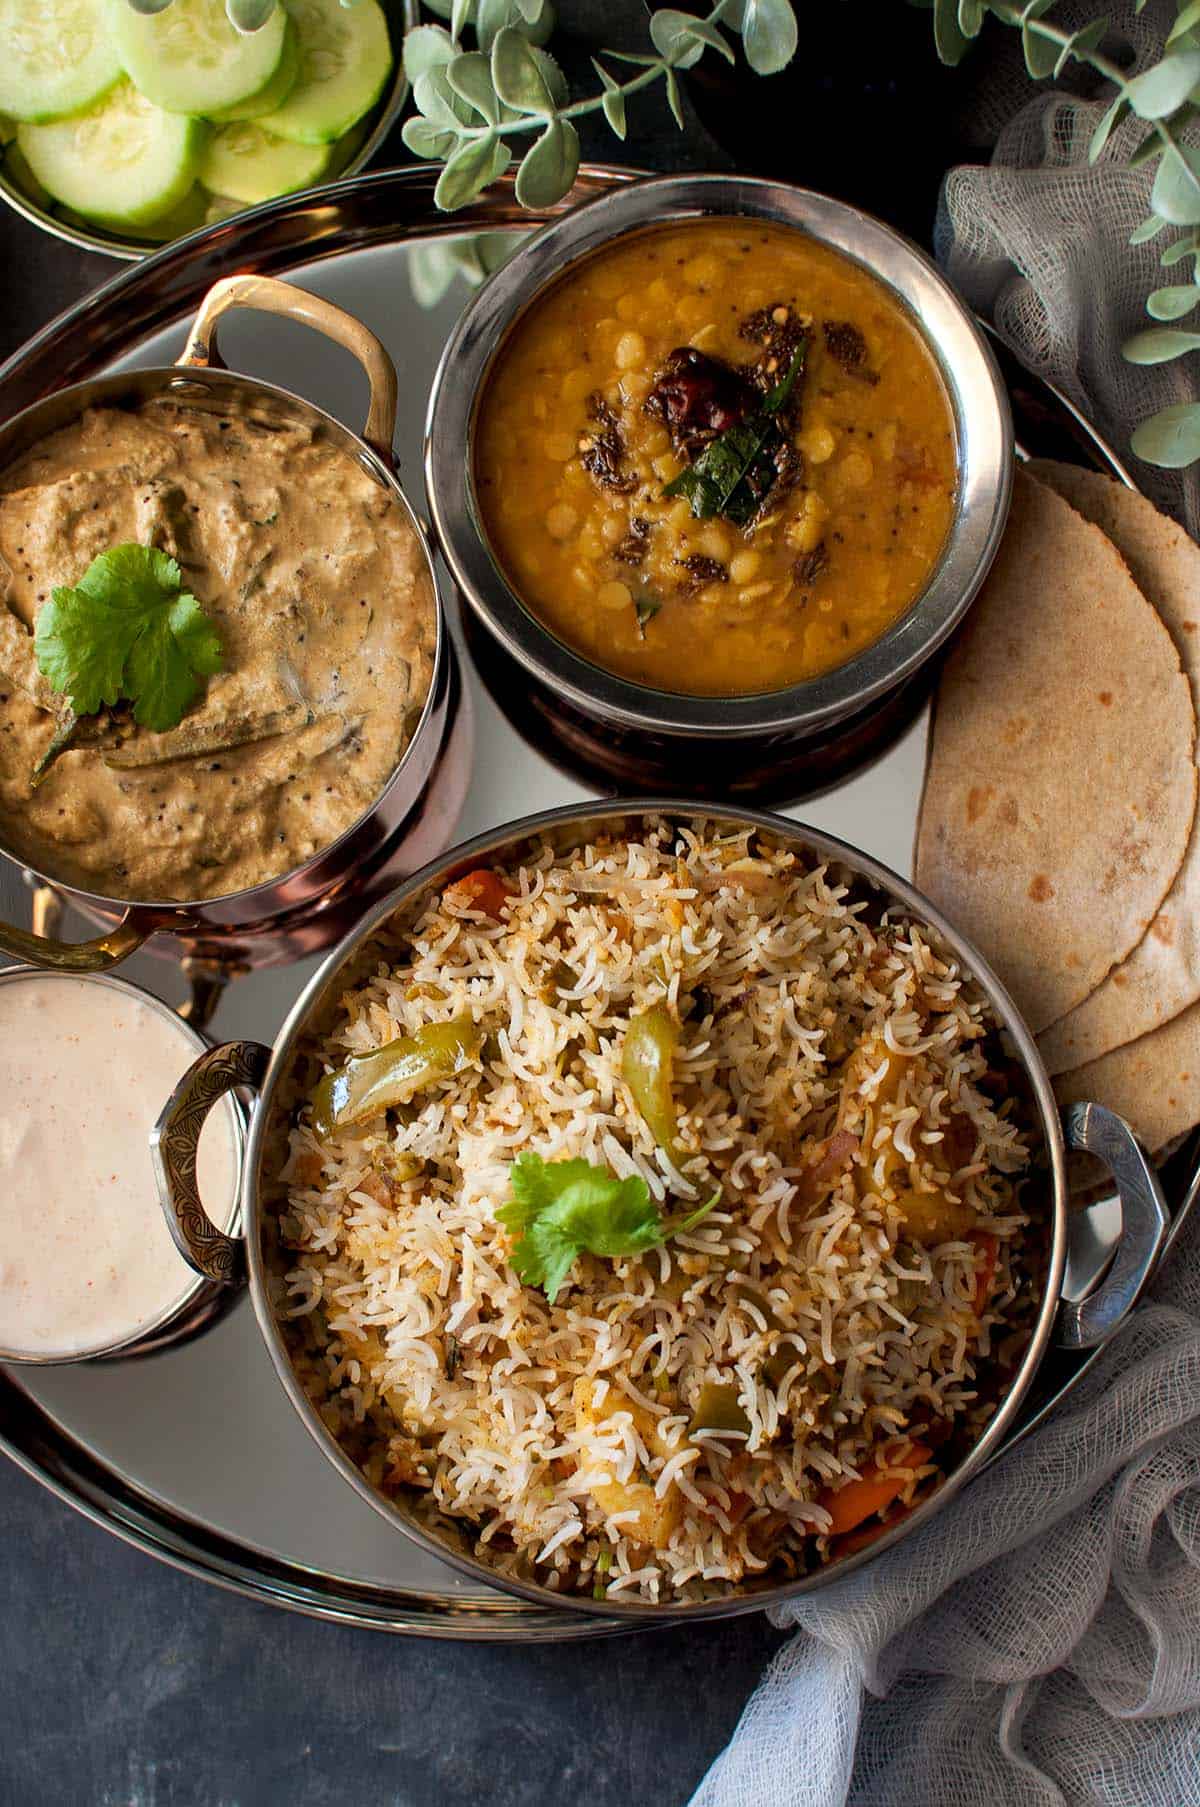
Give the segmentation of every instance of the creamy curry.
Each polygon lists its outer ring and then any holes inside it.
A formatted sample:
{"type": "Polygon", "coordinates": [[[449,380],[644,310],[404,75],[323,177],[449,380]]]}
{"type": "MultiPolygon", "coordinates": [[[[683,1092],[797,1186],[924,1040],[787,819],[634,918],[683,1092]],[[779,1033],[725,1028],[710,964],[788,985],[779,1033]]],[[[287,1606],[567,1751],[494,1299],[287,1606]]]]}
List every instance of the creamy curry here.
{"type": "Polygon", "coordinates": [[[478,418],[475,482],[484,527],[496,557],[524,604],[572,649],[621,676],[676,692],[731,696],[786,687],[838,666],[878,638],[922,594],[946,540],[957,492],[957,450],[951,408],[933,357],[914,321],[871,274],[841,254],[793,229],[749,220],[708,219],[621,240],[582,263],[530,307],[505,341],[485,387],[478,418]]]}
{"type": "Polygon", "coordinates": [[[436,608],[423,550],[405,513],[386,490],[318,427],[150,403],[136,409],[93,409],[38,444],[0,476],[0,832],[9,849],[49,875],[105,895],[144,900],[198,900],[232,893],[295,869],[347,829],[376,799],[410,740],[428,694],[436,637],[436,608]],[[84,720],[74,743],[36,780],[64,708],[37,670],[32,636],[38,612],[56,585],[75,585],[97,554],[129,541],[169,552],[220,634],[224,666],[175,728],[151,733],[119,710],[84,720]]]}

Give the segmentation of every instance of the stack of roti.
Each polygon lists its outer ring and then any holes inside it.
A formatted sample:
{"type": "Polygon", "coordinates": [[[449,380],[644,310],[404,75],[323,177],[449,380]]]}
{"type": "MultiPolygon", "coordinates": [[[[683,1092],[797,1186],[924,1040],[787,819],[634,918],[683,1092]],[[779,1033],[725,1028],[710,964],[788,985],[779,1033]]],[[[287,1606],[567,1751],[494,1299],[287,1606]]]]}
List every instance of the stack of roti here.
{"type": "Polygon", "coordinates": [[[1010,524],[994,568],[944,671],[938,695],[916,850],[916,880],[991,960],[1036,1035],[1060,1101],[1099,1100],[1128,1119],[1149,1149],[1158,1151],[1200,1121],[1200,820],[1197,816],[1197,715],[1200,710],[1200,548],[1144,498],[1111,478],[1070,466],[1035,461],[1018,471],[1010,524]]]}

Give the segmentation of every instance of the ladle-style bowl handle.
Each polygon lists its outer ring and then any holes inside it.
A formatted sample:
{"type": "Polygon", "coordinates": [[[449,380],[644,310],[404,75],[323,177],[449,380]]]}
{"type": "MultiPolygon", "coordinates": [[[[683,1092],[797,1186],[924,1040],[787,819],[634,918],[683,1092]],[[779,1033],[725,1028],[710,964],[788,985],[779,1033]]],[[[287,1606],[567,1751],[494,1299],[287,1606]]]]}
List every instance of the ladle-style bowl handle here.
{"type": "Polygon", "coordinates": [[[151,1132],[150,1145],[160,1203],[175,1244],[188,1264],[210,1280],[235,1287],[246,1282],[247,1268],[244,1238],[229,1235],[213,1224],[200,1198],[196,1167],[198,1143],[209,1112],[230,1091],[241,1086],[260,1087],[273,1053],[268,1046],[243,1039],[217,1045],[200,1055],[183,1076],[151,1132]]]}
{"type": "Polygon", "coordinates": [[[0,921],[0,954],[45,970],[84,974],[105,972],[114,967],[143,945],[153,931],[153,924],[136,923],[129,909],[112,928],[99,937],[75,943],[60,941],[53,932],[62,914],[56,893],[40,885],[34,895],[33,927],[28,930],[0,921]]]}
{"type": "Polygon", "coordinates": [[[1111,1266],[1097,1286],[1082,1300],[1061,1302],[1054,1338],[1060,1347],[1076,1350],[1095,1348],[1107,1341],[1124,1322],[1154,1270],[1170,1227],[1170,1218],[1157,1176],[1127,1122],[1105,1107],[1090,1102],[1072,1105],[1064,1115],[1064,1132],[1068,1147],[1088,1152],[1098,1158],[1112,1175],[1122,1209],[1121,1237],[1111,1266]]]}
{"type": "Polygon", "coordinates": [[[381,342],[360,320],[323,298],[285,282],[264,276],[244,274],[221,279],[208,291],[193,322],[179,366],[222,368],[217,345],[217,326],[221,317],[232,308],[242,307],[299,320],[343,346],[359,361],[366,373],[371,387],[368,414],[362,438],[390,467],[393,462],[393,444],[398,408],[398,381],[395,366],[381,342]]]}

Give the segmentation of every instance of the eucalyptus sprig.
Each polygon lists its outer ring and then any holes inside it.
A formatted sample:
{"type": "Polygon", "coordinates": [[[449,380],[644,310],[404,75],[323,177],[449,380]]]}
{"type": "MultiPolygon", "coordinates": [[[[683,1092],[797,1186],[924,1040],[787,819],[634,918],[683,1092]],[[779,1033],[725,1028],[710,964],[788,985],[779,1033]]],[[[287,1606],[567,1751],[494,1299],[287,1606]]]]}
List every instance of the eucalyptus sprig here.
{"type": "MultiPolygon", "coordinates": [[[[957,64],[989,15],[1021,32],[1026,68],[1033,79],[1058,78],[1070,60],[1089,66],[1113,85],[1116,94],[1092,136],[1088,161],[1097,163],[1117,126],[1132,118],[1146,127],[1127,164],[1131,169],[1156,164],[1148,217],[1132,232],[1130,244],[1143,245],[1170,227],[1183,229],[1162,250],[1159,261],[1166,270],[1191,261],[1191,280],[1158,286],[1147,298],[1146,311],[1155,322],[1182,322],[1200,306],[1200,148],[1185,143],[1181,133],[1200,116],[1200,0],[1176,0],[1177,16],[1157,64],[1130,76],[1102,51],[1111,21],[1101,16],[1071,32],[1046,17],[1056,0],[1028,0],[1023,6],[1006,0],[933,0],[933,30],[938,55],[944,63],[957,64]]],[[[1132,450],[1147,463],[1179,469],[1200,460],[1200,401],[1170,405],[1140,423],[1132,437],[1132,450]]],[[[1200,350],[1200,331],[1162,323],[1135,334],[1122,349],[1133,364],[1156,365],[1200,350]]]]}
{"type": "Polygon", "coordinates": [[[704,17],[665,7],[651,14],[649,30],[653,54],[603,50],[600,56],[636,70],[622,81],[598,58],[591,59],[601,85],[595,94],[572,101],[562,71],[543,45],[554,25],[551,0],[450,0],[431,0],[448,25],[420,25],[406,34],[404,58],[418,114],[406,121],[401,136],[417,157],[444,163],[435,192],[436,206],[450,212],[468,205],[509,167],[517,153],[514,141],[533,135],[534,142],[521,153],[514,184],[517,202],[530,209],[548,208],[569,192],[577,173],[581,153],[575,120],[599,111],[620,140],[626,136],[626,104],[631,97],[661,81],[677,123],[684,126],[678,74],[694,66],[709,48],[734,63],[737,55],[727,33],[739,34],[748,64],[759,75],[775,74],[792,59],[799,35],[792,0],[719,0],[704,17]],[[464,48],[463,36],[472,29],[476,47],[464,48]]]}

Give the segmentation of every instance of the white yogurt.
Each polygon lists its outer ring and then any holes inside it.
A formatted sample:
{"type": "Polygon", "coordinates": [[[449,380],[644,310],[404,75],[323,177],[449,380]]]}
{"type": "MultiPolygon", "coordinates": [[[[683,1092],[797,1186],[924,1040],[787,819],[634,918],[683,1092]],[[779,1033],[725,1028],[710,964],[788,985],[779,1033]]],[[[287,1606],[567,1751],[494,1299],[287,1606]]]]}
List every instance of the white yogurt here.
{"type": "MultiPolygon", "coordinates": [[[[129,1341],[170,1314],[199,1282],[176,1249],[158,1203],[148,1143],[149,1132],[178,1080],[197,1055],[196,1044],[180,1022],[125,986],[65,975],[35,973],[0,982],[0,1350],[35,1357],[79,1357],[129,1341]]],[[[211,1112],[201,1139],[197,1164],[201,1195],[215,1223],[228,1227],[236,1198],[238,1151],[234,1114],[227,1105],[211,1112]]]]}

